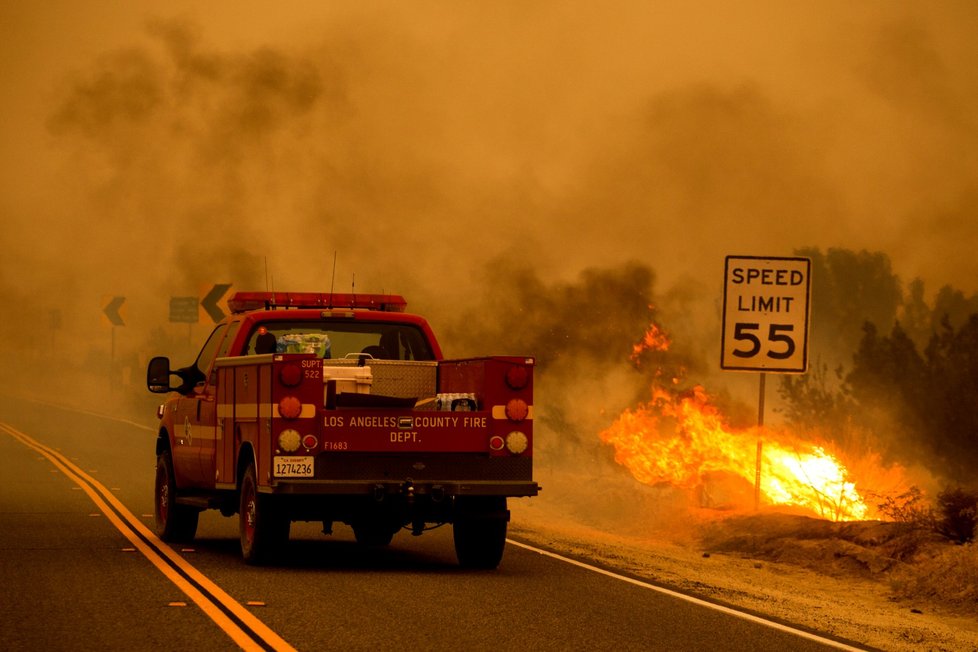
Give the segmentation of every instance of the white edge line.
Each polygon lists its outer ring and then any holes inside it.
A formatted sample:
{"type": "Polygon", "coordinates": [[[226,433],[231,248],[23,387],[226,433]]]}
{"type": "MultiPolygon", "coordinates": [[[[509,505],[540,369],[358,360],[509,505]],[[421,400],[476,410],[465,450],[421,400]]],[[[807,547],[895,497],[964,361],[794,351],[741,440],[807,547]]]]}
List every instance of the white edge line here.
{"type": "Polygon", "coordinates": [[[507,538],[508,543],[516,546],[554,559],[593,572],[643,588],[651,590],[704,607],[804,638],[842,650],[854,652],[865,652],[864,648],[855,647],[748,613],[731,608],[629,577],[595,566],[517,541],[507,538]]]}

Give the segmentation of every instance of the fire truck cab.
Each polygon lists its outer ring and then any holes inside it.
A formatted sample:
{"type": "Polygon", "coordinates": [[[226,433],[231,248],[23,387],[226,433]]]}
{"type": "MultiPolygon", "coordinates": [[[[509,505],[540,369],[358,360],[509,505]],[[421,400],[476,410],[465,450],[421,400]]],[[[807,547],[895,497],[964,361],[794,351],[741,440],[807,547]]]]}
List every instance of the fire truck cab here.
{"type": "Polygon", "coordinates": [[[242,556],[250,564],[277,559],[285,549],[292,521],[321,521],[327,535],[335,522],[348,524],[363,545],[387,545],[402,527],[417,535],[434,526],[452,523],[456,554],[461,566],[494,569],[502,559],[509,516],[507,499],[537,495],[541,487],[532,479],[533,357],[505,356],[446,360],[426,320],[405,312],[406,303],[401,296],[304,293],[237,292],[228,302],[231,313],[211,333],[192,364],[174,370],[166,356],[150,360],[146,384],[152,393],[175,393],[160,407],[154,502],[157,534],[166,542],[192,541],[202,509],[218,509],[226,516],[238,514],[242,556]]]}

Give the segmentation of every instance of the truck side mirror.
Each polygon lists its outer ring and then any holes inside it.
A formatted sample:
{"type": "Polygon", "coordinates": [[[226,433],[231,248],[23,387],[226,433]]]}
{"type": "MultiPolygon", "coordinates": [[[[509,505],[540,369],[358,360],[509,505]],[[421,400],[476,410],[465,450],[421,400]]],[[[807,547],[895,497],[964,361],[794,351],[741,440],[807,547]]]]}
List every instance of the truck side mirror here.
{"type": "Polygon", "coordinates": [[[166,393],[173,390],[170,384],[170,360],[166,357],[155,357],[150,360],[147,370],[147,386],[150,392],[157,393],[166,393]]]}

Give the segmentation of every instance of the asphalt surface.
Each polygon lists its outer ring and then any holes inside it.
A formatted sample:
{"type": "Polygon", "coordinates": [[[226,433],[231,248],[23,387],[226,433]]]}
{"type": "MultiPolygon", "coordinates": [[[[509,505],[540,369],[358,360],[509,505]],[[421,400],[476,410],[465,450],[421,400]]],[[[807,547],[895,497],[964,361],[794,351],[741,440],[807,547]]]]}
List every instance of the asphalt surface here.
{"type": "Polygon", "coordinates": [[[169,547],[152,537],[154,438],[152,414],[142,424],[0,395],[0,650],[298,649],[303,650],[824,650],[835,646],[787,630],[651,590],[645,585],[510,544],[498,570],[479,572],[458,568],[448,525],[415,538],[404,531],[385,549],[361,549],[346,526],[337,525],[331,537],[320,534],[320,524],[295,524],[285,559],[277,566],[258,568],[243,565],[238,547],[237,519],[205,512],[193,545],[169,547]]]}

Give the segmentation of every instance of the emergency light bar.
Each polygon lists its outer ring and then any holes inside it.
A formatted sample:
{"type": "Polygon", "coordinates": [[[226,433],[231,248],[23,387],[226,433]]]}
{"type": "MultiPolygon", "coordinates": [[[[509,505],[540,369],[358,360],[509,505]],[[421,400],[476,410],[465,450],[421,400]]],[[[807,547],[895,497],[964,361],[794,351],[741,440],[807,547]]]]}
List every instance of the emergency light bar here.
{"type": "Polygon", "coordinates": [[[367,309],[391,312],[405,312],[406,300],[398,295],[291,292],[237,292],[226,302],[231,313],[240,313],[251,310],[285,308],[331,309],[336,308],[367,309]]]}

